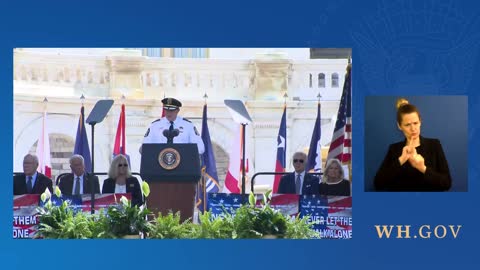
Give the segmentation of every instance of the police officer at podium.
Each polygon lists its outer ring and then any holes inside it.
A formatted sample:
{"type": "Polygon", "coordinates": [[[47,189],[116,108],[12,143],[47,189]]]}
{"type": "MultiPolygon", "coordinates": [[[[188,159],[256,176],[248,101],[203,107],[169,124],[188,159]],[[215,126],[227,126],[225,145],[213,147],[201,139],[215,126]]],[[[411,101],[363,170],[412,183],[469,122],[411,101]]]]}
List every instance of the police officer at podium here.
{"type": "Polygon", "coordinates": [[[178,116],[182,103],[178,100],[174,98],[164,98],[162,101],[163,105],[163,109],[165,112],[165,117],[153,121],[145,134],[143,143],[196,143],[198,148],[199,154],[203,154],[205,150],[205,147],[200,135],[193,123],[188,119],[178,116]],[[164,135],[165,131],[176,132],[177,136],[173,137],[173,141],[167,141],[167,137],[164,135]]]}

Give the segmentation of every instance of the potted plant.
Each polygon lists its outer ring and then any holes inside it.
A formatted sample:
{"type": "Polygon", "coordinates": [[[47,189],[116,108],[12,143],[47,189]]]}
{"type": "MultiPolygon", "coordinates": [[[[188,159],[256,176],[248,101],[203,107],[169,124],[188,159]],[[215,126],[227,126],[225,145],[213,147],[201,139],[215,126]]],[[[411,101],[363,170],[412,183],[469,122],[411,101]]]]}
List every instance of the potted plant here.
{"type": "Polygon", "coordinates": [[[285,216],[279,211],[271,207],[269,203],[269,197],[272,191],[269,191],[263,195],[263,203],[260,207],[256,207],[256,201],[254,193],[250,193],[249,198],[249,204],[243,205],[237,210],[233,219],[233,225],[235,233],[234,238],[283,238],[287,229],[287,217],[285,216]]]}
{"type": "Polygon", "coordinates": [[[147,220],[147,215],[151,213],[146,207],[142,206],[140,207],[136,206],[132,206],[131,201],[122,196],[120,200],[120,204],[108,207],[106,213],[107,218],[105,222],[107,231],[115,238],[140,238],[140,234],[143,234],[149,232],[150,226],[149,222],[147,220]]]}
{"type": "MultiPolygon", "coordinates": [[[[41,238],[81,239],[92,238],[91,222],[92,218],[80,211],[76,211],[70,207],[69,201],[64,201],[58,206],[54,205],[51,200],[51,194],[47,188],[46,191],[41,195],[41,199],[44,204],[44,207],[38,207],[37,209],[39,216],[38,220],[39,222],[37,234],[36,238],[43,237],[41,238]]],[[[62,195],[57,186],[55,192],[58,198],[62,195]]]]}
{"type": "Polygon", "coordinates": [[[270,206],[271,191],[269,191],[263,195],[263,199],[260,206],[256,205],[256,199],[254,194],[250,192],[249,199],[249,203],[246,205],[242,205],[236,212],[234,217],[232,218],[233,228],[232,238],[256,238],[273,239],[278,238],[301,239],[319,238],[319,234],[313,229],[313,222],[309,222],[307,217],[300,218],[299,216],[292,218],[283,214],[270,206]]]}

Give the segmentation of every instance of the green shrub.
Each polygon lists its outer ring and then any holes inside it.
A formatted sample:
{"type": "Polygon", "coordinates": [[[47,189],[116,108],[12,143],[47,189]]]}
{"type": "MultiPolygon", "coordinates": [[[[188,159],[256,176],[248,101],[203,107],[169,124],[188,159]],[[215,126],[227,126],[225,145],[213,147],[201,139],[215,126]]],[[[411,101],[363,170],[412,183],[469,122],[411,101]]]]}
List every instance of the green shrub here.
{"type": "Polygon", "coordinates": [[[45,238],[66,239],[86,239],[92,237],[92,231],[90,226],[92,218],[80,211],[76,212],[72,209],[71,209],[68,201],[64,201],[60,206],[56,206],[51,203],[51,201],[48,201],[43,208],[38,208],[39,214],[39,222],[37,236],[45,238]]]}
{"type": "Polygon", "coordinates": [[[193,228],[192,224],[189,219],[182,223],[180,220],[180,213],[178,212],[174,214],[171,212],[164,216],[160,212],[157,218],[152,222],[149,234],[149,238],[164,239],[168,239],[187,238],[191,232],[193,228]]]}
{"type": "Polygon", "coordinates": [[[119,200],[122,202],[118,205],[109,206],[107,209],[106,227],[111,234],[115,237],[122,237],[128,235],[138,235],[141,233],[148,233],[150,229],[150,224],[147,220],[147,216],[151,212],[145,207],[132,206],[130,201],[123,197],[119,200]]]}

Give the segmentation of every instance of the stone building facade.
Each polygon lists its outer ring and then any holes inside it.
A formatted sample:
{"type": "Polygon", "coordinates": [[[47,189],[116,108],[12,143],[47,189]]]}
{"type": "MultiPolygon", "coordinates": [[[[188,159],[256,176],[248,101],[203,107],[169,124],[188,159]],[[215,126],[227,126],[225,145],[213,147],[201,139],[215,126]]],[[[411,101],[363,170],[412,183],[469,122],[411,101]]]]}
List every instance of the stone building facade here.
{"type": "MultiPolygon", "coordinates": [[[[106,172],[112,157],[114,139],[122,102],[126,107],[126,124],[127,152],[131,158],[133,172],[139,172],[140,156],[138,151],[149,124],[161,116],[162,105],[160,101],[164,96],[176,97],[184,103],[179,115],[190,119],[201,132],[202,108],[206,101],[208,105],[208,123],[215,152],[220,181],[222,185],[228,166],[228,156],[236,127],[223,103],[223,99],[239,99],[244,101],[253,121],[247,128],[247,150],[249,154],[250,174],[263,171],[273,171],[275,166],[276,142],[284,101],[287,107],[287,170],[292,170],[290,155],[297,150],[308,151],[316,115],[317,95],[321,94],[322,135],[321,144],[327,150],[332,135],[346,71],[347,59],[290,59],[287,53],[268,53],[252,55],[251,59],[179,58],[151,57],[142,56],[140,50],[113,49],[16,49],[14,55],[14,172],[22,171],[22,157],[29,152],[34,153],[39,135],[43,110],[47,110],[53,171],[54,176],[69,171],[68,158],[72,154],[81,104],[80,97],[83,93],[86,117],[99,99],[114,99],[114,104],[104,121],[95,126],[95,172],[106,172]],[[48,98],[48,104],[43,103],[44,97],[48,98]],[[206,93],[209,99],[203,98],[206,93]]],[[[273,177],[257,178],[257,184],[271,185],[273,177]]],[[[88,137],[91,144],[90,126],[86,125],[88,137]]],[[[209,49],[211,55],[215,55],[214,49],[209,49]]]]}

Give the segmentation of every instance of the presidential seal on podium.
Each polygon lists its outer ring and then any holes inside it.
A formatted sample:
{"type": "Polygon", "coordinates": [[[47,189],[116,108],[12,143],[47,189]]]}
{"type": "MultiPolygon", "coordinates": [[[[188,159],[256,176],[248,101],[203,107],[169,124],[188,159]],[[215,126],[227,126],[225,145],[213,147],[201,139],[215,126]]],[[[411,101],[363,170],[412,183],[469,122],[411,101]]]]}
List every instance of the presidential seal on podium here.
{"type": "Polygon", "coordinates": [[[159,153],[158,160],[160,166],[166,170],[172,170],[176,168],[177,168],[180,163],[181,159],[180,153],[175,149],[170,147],[164,149],[159,153]]]}

